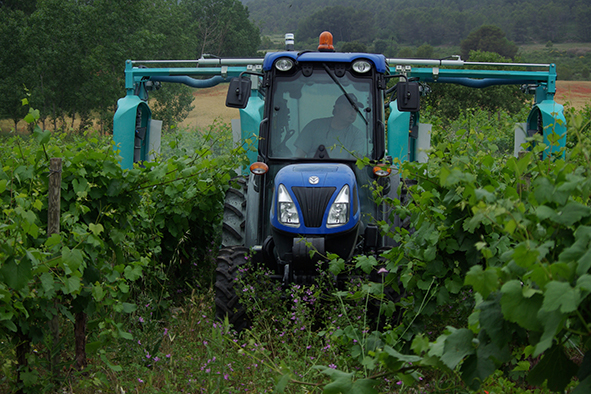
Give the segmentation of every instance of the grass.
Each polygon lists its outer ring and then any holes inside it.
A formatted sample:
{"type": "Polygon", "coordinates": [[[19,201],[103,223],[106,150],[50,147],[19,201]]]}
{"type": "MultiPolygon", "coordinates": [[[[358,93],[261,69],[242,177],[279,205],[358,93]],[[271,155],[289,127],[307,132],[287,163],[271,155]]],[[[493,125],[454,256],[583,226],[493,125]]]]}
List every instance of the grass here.
{"type": "MultiPolygon", "coordinates": [[[[253,315],[252,329],[237,333],[215,319],[214,291],[211,286],[194,284],[195,290],[178,292],[163,309],[159,295],[153,298],[144,287],[135,289],[138,309],[131,314],[118,317],[134,339],[116,339],[107,347],[88,354],[89,366],[80,373],[73,368],[72,324],[64,318],[60,324],[64,342],[61,354],[60,380],[53,387],[47,374],[48,365],[41,360],[48,350],[38,343],[33,350],[41,357],[35,366],[45,384],[46,392],[85,393],[272,393],[281,378],[286,378],[285,394],[321,393],[330,380],[317,366],[322,366],[354,374],[357,378],[376,376],[378,393],[407,394],[467,393],[457,371],[450,374],[435,370],[426,370],[415,386],[406,386],[396,374],[381,375],[384,370],[379,366],[373,369],[363,365],[352,354],[351,338],[337,333],[347,326],[356,327],[365,338],[369,337],[371,321],[366,313],[366,300],[357,298],[348,301],[334,296],[329,275],[321,276],[316,285],[293,285],[282,291],[277,282],[268,279],[262,271],[246,268],[241,301],[253,315]]],[[[458,298],[444,309],[449,312],[434,313],[424,321],[424,332],[436,336],[446,325],[464,326],[471,309],[470,292],[461,292],[458,298]]],[[[505,373],[498,371],[486,380],[479,392],[524,394],[532,392],[540,394],[550,392],[545,388],[528,387],[523,378],[512,373],[513,365],[508,365],[505,373]]],[[[15,348],[12,343],[0,342],[0,352],[5,355],[0,374],[0,392],[9,393],[14,379],[15,348]]],[[[353,278],[344,289],[350,294],[358,293],[365,282],[353,278]]],[[[99,331],[96,327],[88,331],[88,342],[95,340],[99,331]]],[[[211,282],[203,271],[201,277],[190,281],[211,282]]]]}
{"type": "MultiPolygon", "coordinates": [[[[153,322],[146,314],[138,313],[134,341],[127,346],[122,347],[125,351],[117,356],[124,367],[123,371],[111,374],[108,384],[109,391],[118,391],[150,393],[154,392],[228,393],[235,392],[273,392],[273,375],[265,370],[258,360],[248,354],[259,345],[251,341],[241,342],[230,333],[228,328],[213,319],[213,292],[203,294],[192,294],[185,306],[175,309],[168,322],[153,322]],[[155,349],[154,345],[162,340],[156,352],[150,353],[150,349],[155,349]]],[[[149,312],[147,307],[143,312],[149,312]]]]}
{"type": "MultiPolygon", "coordinates": [[[[60,370],[62,379],[58,385],[45,387],[65,393],[90,393],[103,392],[126,393],[271,393],[282,376],[290,377],[285,393],[322,393],[322,387],[331,381],[316,368],[321,365],[334,369],[362,374],[368,373],[351,356],[333,335],[335,331],[352,322],[364,327],[367,323],[362,302],[351,305],[343,305],[318,286],[304,286],[294,285],[285,292],[278,291],[277,283],[259,278],[257,289],[251,286],[245,287],[243,301],[257,318],[253,320],[252,329],[239,334],[214,319],[214,294],[212,290],[194,291],[164,313],[157,307],[158,302],[141,293],[137,298],[138,310],[124,317],[126,330],[134,336],[132,340],[118,339],[109,347],[89,355],[89,366],[82,373],[74,370],[69,361],[73,359],[73,343],[65,343],[61,358],[67,361],[60,370]],[[104,356],[109,363],[100,360],[104,356]]],[[[402,382],[395,376],[386,376],[379,379],[379,391],[385,393],[406,393],[433,392],[427,383],[420,388],[403,388],[402,382]]],[[[10,382],[13,378],[14,346],[2,342],[0,351],[10,355],[4,362],[3,374],[0,378],[0,392],[10,392],[10,382]]],[[[62,336],[71,342],[71,323],[62,320],[62,336]]],[[[48,351],[41,345],[37,345],[35,351],[42,355],[48,351]]],[[[42,365],[36,364],[44,380],[50,380],[44,375],[42,365]]],[[[351,283],[351,290],[358,289],[361,283],[351,283]]],[[[88,337],[90,343],[97,334],[95,330],[88,337]]]]}
{"type": "MultiPolygon", "coordinates": [[[[111,392],[116,393],[272,393],[281,377],[288,376],[288,383],[284,393],[321,393],[330,380],[316,368],[321,365],[362,376],[380,375],[380,368],[368,371],[349,354],[350,346],[345,346],[334,333],[342,327],[351,324],[361,327],[367,326],[363,300],[345,305],[330,295],[327,283],[309,286],[293,285],[284,292],[278,290],[277,283],[263,278],[258,271],[250,273],[259,278],[257,287],[246,286],[241,299],[255,317],[251,329],[238,334],[214,318],[214,292],[210,289],[195,290],[163,314],[157,306],[158,302],[141,293],[137,299],[139,309],[125,318],[125,327],[133,336],[132,340],[119,339],[110,346],[89,357],[89,367],[80,373],[67,365],[62,369],[62,382],[48,392],[81,393],[111,392]],[[100,360],[101,354],[107,358],[111,367],[100,360]]],[[[430,371],[414,387],[405,386],[397,375],[381,376],[378,380],[377,392],[405,394],[467,393],[457,375],[430,371]]],[[[525,389],[498,372],[484,383],[487,391],[501,393],[503,387],[511,387],[511,393],[526,393],[525,389]]],[[[8,374],[15,350],[10,344],[2,343],[0,349],[5,354],[13,355],[4,361],[4,376],[0,377],[0,392],[11,392],[7,380],[15,378],[8,374]]],[[[359,290],[361,282],[351,281],[348,290],[352,292],[359,290]]],[[[71,325],[64,320],[64,337],[70,338],[71,325]]],[[[72,352],[63,351],[61,359],[72,360],[72,352]]],[[[36,346],[39,353],[45,352],[42,346],[36,346]]],[[[71,344],[65,344],[65,348],[72,348],[71,344]]],[[[544,394],[548,390],[537,390],[544,394]]]]}

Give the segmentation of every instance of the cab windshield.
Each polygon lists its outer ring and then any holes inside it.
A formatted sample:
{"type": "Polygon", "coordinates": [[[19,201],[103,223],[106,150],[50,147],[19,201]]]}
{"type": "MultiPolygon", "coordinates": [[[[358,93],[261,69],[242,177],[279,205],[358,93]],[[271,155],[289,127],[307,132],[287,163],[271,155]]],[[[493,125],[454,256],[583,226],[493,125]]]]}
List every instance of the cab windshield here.
{"type": "Polygon", "coordinates": [[[336,77],[338,84],[324,69],[315,69],[311,75],[305,77],[300,70],[292,76],[276,76],[273,92],[273,107],[271,108],[269,142],[269,157],[274,158],[323,158],[353,160],[357,157],[369,156],[373,148],[372,136],[373,130],[373,115],[372,78],[361,78],[347,72],[341,77],[336,77]]]}

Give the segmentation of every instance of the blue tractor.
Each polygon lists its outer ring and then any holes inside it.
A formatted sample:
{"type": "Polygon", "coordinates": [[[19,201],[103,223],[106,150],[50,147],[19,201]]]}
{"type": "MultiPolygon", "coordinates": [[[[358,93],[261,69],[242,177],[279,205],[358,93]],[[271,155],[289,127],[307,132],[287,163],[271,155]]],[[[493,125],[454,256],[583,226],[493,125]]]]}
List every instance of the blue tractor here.
{"type": "Polygon", "coordinates": [[[242,139],[253,138],[257,150],[249,154],[251,165],[234,181],[226,196],[223,220],[222,246],[218,257],[216,292],[217,318],[226,318],[239,329],[248,322],[234,289],[239,269],[246,261],[245,254],[252,253],[253,259],[267,267],[275,279],[283,283],[308,283],[318,275],[318,266],[329,252],[349,261],[355,255],[370,253],[392,246],[393,241],[380,233],[377,222],[382,220],[394,227],[401,226],[400,220],[372,198],[372,185],[379,184],[387,197],[404,199],[395,163],[427,160],[430,126],[419,123],[420,96],[428,89],[426,83],[455,83],[478,88],[501,84],[519,85],[535,95],[534,104],[526,122],[516,129],[516,144],[537,133],[542,135],[548,146],[545,156],[558,152],[565,143],[566,133],[562,106],[554,102],[556,72],[555,65],[470,63],[457,59],[440,60],[388,59],[379,54],[334,52],[330,32],[321,34],[318,51],[293,52],[293,36],[287,36],[287,51],[269,53],[262,59],[198,59],[196,67],[164,68],[148,67],[160,61],[127,62],[126,75],[127,96],[120,100],[114,123],[114,137],[121,150],[123,167],[148,159],[149,146],[155,139],[149,108],[146,103],[147,91],[159,82],[177,82],[196,87],[206,87],[230,80],[226,105],[240,109],[240,134],[242,139]],[[464,69],[468,65],[513,67],[513,70],[490,70],[464,69]],[[368,158],[371,165],[357,166],[357,158],[368,158]],[[392,77],[399,83],[390,88],[388,82],[392,77]],[[195,75],[212,77],[204,80],[190,77],[195,75]]]}

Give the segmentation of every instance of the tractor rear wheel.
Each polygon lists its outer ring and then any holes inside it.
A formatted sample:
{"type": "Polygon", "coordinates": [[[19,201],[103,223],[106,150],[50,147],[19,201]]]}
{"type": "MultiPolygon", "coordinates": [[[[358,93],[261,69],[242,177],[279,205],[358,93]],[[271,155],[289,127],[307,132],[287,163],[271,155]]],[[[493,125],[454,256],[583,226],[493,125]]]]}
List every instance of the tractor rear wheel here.
{"type": "Polygon", "coordinates": [[[217,260],[215,291],[216,319],[223,322],[226,317],[231,325],[239,332],[249,327],[250,323],[246,313],[246,309],[240,303],[237,291],[240,287],[237,281],[239,274],[239,268],[247,262],[246,258],[249,251],[245,246],[233,246],[220,249],[217,260]]]}
{"type": "Polygon", "coordinates": [[[246,214],[247,192],[247,182],[246,178],[241,176],[233,179],[230,187],[226,193],[224,205],[224,209],[222,227],[222,247],[227,247],[237,245],[244,245],[245,239],[246,214]]]}

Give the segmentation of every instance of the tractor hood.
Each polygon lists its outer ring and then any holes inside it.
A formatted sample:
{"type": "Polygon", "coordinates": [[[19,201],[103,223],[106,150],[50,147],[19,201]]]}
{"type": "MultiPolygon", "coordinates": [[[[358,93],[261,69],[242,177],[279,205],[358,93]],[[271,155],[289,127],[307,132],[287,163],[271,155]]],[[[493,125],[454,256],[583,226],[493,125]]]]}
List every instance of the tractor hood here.
{"type": "Polygon", "coordinates": [[[356,179],[353,171],[347,165],[332,163],[313,163],[288,165],[280,170],[275,177],[273,199],[271,210],[271,225],[277,229],[286,232],[304,235],[328,235],[344,232],[352,229],[359,224],[360,217],[359,200],[356,179]]]}

